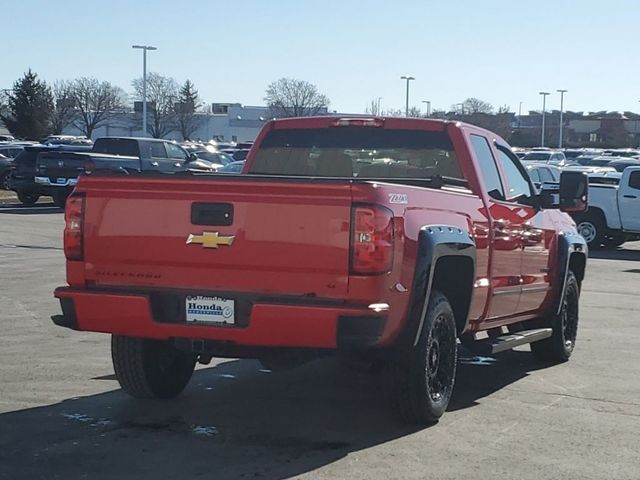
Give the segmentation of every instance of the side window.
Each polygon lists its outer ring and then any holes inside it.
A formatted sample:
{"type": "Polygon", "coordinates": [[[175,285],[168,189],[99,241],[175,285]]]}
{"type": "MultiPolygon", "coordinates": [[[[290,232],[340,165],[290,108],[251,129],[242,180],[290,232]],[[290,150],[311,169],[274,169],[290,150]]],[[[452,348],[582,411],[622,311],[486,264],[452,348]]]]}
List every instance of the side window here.
{"type": "Polygon", "coordinates": [[[497,200],[505,200],[504,191],[492,152],[489,144],[486,138],[478,135],[471,135],[470,138],[481,172],[488,194],[493,198],[497,200]]]}
{"type": "Polygon", "coordinates": [[[167,156],[164,146],[165,145],[161,142],[150,142],[151,156],[151,157],[156,158],[166,158],[167,156]]]}
{"type": "Polygon", "coordinates": [[[546,168],[540,168],[539,171],[540,181],[544,183],[544,182],[548,182],[553,183],[554,181],[553,175],[552,175],[550,170],[546,168]]]}
{"type": "Polygon", "coordinates": [[[498,160],[505,176],[508,187],[506,198],[507,200],[525,204],[529,204],[532,196],[531,187],[528,180],[515,163],[517,161],[509,155],[504,147],[498,146],[498,160]]]}
{"type": "Polygon", "coordinates": [[[167,143],[166,146],[169,158],[176,159],[186,160],[187,156],[186,152],[183,149],[176,145],[171,143],[167,143]]]}
{"type": "Polygon", "coordinates": [[[629,180],[629,185],[631,188],[638,189],[640,190],[640,171],[636,171],[632,173],[631,174],[629,180]]]}
{"type": "Polygon", "coordinates": [[[534,182],[541,183],[540,169],[532,169],[528,171],[528,172],[532,181],[534,182]]]}

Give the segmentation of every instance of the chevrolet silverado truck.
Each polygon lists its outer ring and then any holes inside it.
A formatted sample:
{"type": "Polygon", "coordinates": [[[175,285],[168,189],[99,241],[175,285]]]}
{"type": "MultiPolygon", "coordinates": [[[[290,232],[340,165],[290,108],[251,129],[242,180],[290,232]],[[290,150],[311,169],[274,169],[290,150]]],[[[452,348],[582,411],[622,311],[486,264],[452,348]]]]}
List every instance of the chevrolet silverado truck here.
{"type": "Polygon", "coordinates": [[[213,171],[211,162],[197,158],[172,141],[160,139],[125,137],[103,137],[96,140],[91,151],[74,153],[57,151],[43,153],[38,157],[36,174],[34,180],[36,184],[52,193],[54,203],[63,208],[67,198],[77,183],[78,177],[88,168],[94,170],[106,170],[122,174],[140,171],[154,171],[166,173],[175,173],[187,170],[206,171],[213,171]]]}
{"type": "Polygon", "coordinates": [[[590,178],[590,195],[588,211],[572,215],[577,224],[578,232],[585,238],[590,248],[607,247],[616,247],[631,239],[637,238],[640,234],[640,167],[627,167],[621,174],[614,171],[614,176],[595,178],[590,178]],[[620,176],[619,181],[612,182],[607,180],[615,179],[615,176],[620,176]]]}
{"type": "Polygon", "coordinates": [[[250,152],[241,175],[204,174],[168,175],[144,173],[124,177],[97,173],[82,176],[66,205],[64,239],[68,285],[55,290],[63,313],[52,318],[57,325],[77,330],[110,333],[114,371],[123,389],[135,397],[173,398],[184,389],[198,361],[206,364],[213,357],[256,358],[273,368],[318,355],[335,353],[372,360],[388,380],[393,407],[405,421],[433,424],[445,412],[453,391],[459,341],[472,351],[493,354],[530,342],[533,355],[549,362],[568,361],[577,340],[579,290],[585,273],[587,247],[570,217],[561,211],[584,211],[589,187],[583,172],[564,172],[558,186],[536,192],[526,172],[505,141],[488,131],[461,123],[425,119],[313,117],[275,120],[266,124],[250,152]]]}

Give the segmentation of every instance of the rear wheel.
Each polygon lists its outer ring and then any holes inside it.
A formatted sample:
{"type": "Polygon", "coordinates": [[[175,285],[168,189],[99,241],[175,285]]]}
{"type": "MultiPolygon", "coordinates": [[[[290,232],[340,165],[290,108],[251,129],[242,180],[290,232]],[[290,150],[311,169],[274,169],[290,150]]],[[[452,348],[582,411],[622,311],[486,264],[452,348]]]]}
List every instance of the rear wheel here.
{"type": "Polygon", "coordinates": [[[35,204],[38,200],[40,197],[40,195],[34,193],[30,193],[19,191],[17,193],[18,200],[23,204],[27,206],[31,206],[35,204]]]}
{"type": "Polygon", "coordinates": [[[415,424],[431,424],[436,422],[444,413],[450,401],[454,385],[457,359],[456,326],[453,311],[447,298],[435,290],[430,298],[418,344],[403,349],[395,353],[388,367],[387,373],[391,388],[391,397],[394,408],[403,421],[415,424]]]}
{"type": "Polygon", "coordinates": [[[540,360],[549,361],[556,363],[566,362],[570,357],[575,347],[578,325],[578,312],[579,288],[577,280],[573,272],[569,270],[567,279],[565,295],[559,314],[555,315],[543,325],[552,328],[552,336],[546,339],[537,342],[531,343],[531,350],[533,355],[540,360]]]}
{"type": "Polygon", "coordinates": [[[176,349],[171,342],[113,335],[111,344],[112,358],[115,374],[123,390],[135,398],[159,398],[163,399],[175,397],[181,393],[189,381],[194,371],[197,355],[176,349]]]}

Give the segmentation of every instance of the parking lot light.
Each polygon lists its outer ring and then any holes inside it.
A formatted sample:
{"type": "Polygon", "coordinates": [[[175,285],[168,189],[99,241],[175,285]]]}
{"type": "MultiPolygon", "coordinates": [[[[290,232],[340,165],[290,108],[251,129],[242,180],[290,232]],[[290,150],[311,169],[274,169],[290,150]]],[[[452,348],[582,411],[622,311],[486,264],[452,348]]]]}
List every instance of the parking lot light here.
{"type": "Polygon", "coordinates": [[[546,100],[546,96],[550,95],[550,93],[548,92],[539,92],[540,96],[541,94],[543,98],[542,117],[542,124],[541,129],[542,127],[541,138],[541,147],[545,147],[545,120],[546,100]]]}
{"type": "Polygon", "coordinates": [[[564,94],[569,90],[561,89],[556,90],[561,94],[560,111],[560,117],[559,138],[559,148],[561,149],[563,145],[563,100],[564,94]]]}
{"type": "Polygon", "coordinates": [[[405,112],[405,116],[408,117],[409,109],[409,83],[411,80],[415,80],[415,78],[411,76],[401,76],[400,78],[404,80],[406,80],[406,97],[405,112]]]}
{"type": "Polygon", "coordinates": [[[146,88],[146,66],[147,50],[157,50],[157,47],[146,45],[133,45],[132,48],[137,49],[143,49],[143,99],[142,126],[143,136],[147,137],[147,127],[146,129],[147,121],[147,111],[146,88]]]}

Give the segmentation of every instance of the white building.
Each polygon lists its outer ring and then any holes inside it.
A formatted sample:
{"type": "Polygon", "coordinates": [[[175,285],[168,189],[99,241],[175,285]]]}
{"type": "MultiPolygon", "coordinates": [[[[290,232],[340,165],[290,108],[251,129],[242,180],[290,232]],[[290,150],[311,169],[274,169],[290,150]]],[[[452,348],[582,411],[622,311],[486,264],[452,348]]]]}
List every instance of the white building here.
{"type": "MultiPolygon", "coordinates": [[[[213,139],[221,141],[253,141],[268,118],[268,106],[243,106],[238,103],[213,103],[211,107],[211,113],[197,113],[196,116],[199,128],[191,135],[191,139],[206,141],[213,139]]],[[[93,139],[106,136],[143,136],[140,113],[132,112],[119,115],[110,119],[108,123],[93,132],[93,139]]],[[[75,135],[82,135],[80,131],[71,125],[65,129],[64,134],[75,135]]],[[[183,140],[179,131],[172,131],[164,137],[170,139],[183,140]]],[[[150,113],[146,120],[150,122],[150,113]]]]}

